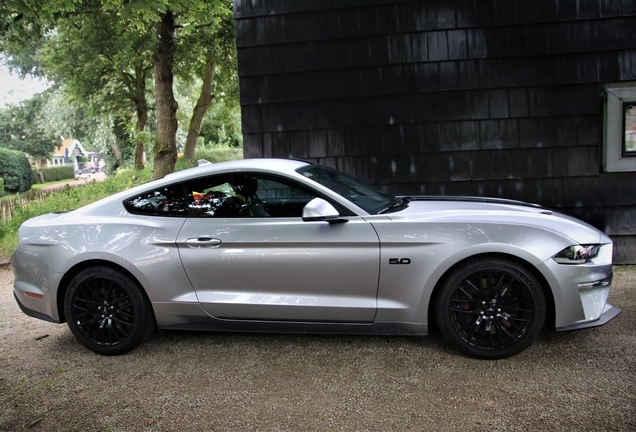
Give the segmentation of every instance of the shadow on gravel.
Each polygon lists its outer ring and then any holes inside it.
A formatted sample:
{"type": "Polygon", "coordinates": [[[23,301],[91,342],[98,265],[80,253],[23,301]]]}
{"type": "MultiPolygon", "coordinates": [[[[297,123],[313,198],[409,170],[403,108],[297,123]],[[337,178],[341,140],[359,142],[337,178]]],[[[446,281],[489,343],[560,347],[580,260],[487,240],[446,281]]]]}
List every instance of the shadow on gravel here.
{"type": "Polygon", "coordinates": [[[365,430],[549,430],[553,431],[636,430],[636,300],[632,290],[636,283],[636,271],[617,270],[612,303],[624,311],[618,318],[600,328],[560,333],[544,330],[534,345],[515,357],[496,361],[475,360],[462,355],[447,346],[437,332],[430,337],[350,336],[162,331],[145,344],[123,356],[105,357],[92,353],[75,341],[67,327],[38,321],[23,315],[13,302],[10,287],[2,285],[0,324],[0,430],[65,431],[105,430],[124,431],[365,430]]]}

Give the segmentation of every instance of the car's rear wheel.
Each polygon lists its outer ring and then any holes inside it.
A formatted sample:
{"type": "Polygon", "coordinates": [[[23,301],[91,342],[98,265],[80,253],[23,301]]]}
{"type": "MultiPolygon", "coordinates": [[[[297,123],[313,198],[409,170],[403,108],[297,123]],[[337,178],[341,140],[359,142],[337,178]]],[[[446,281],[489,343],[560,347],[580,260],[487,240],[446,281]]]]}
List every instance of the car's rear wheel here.
{"type": "Polygon", "coordinates": [[[69,328],[79,342],[92,351],[104,355],[116,355],[128,352],[152,334],[155,324],[150,303],[146,295],[132,279],[118,270],[104,266],[95,266],[81,271],[72,279],[65,294],[64,309],[69,328]]]}
{"type": "Polygon", "coordinates": [[[531,345],[541,331],[545,320],[546,308],[545,297],[535,276],[524,266],[514,261],[497,257],[483,257],[467,261],[454,270],[445,281],[437,298],[436,309],[437,323],[445,339],[461,351],[472,357],[486,359],[496,359],[508,357],[519,353],[531,345]]]}

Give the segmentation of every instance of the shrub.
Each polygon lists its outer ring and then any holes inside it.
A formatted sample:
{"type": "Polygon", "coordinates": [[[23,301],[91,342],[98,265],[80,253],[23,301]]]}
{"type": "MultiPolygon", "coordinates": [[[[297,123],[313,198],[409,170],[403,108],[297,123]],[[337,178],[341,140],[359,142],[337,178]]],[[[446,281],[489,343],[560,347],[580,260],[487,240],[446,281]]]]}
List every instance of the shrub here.
{"type": "Polygon", "coordinates": [[[74,173],[74,169],[72,165],[62,165],[64,166],[59,166],[42,168],[38,171],[42,174],[44,183],[52,182],[69,179],[73,179],[75,175],[74,173]]]}
{"type": "Polygon", "coordinates": [[[178,171],[197,166],[199,159],[204,159],[213,163],[230,160],[243,159],[243,148],[238,148],[226,146],[217,146],[210,148],[205,148],[195,151],[194,158],[192,161],[179,157],[175,166],[175,171],[178,171]]]}
{"type": "Polygon", "coordinates": [[[7,192],[14,193],[27,191],[31,188],[32,182],[32,171],[31,166],[25,154],[19,151],[17,151],[0,148],[0,177],[4,178],[4,187],[7,192]]]}
{"type": "Polygon", "coordinates": [[[4,179],[0,177],[0,197],[1,197],[5,194],[4,183],[4,179]]]}

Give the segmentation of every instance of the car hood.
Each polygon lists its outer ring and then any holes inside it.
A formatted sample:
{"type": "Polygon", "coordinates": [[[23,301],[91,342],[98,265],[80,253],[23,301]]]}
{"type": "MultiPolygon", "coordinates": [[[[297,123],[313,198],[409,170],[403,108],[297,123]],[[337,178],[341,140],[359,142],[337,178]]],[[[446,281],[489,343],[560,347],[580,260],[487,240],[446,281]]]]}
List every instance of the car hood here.
{"type": "Polygon", "coordinates": [[[467,223],[501,224],[533,227],[547,230],[568,238],[574,243],[585,244],[599,244],[610,243],[611,239],[598,229],[578,219],[531,204],[516,201],[490,198],[468,197],[413,197],[407,208],[398,212],[387,214],[390,219],[396,221],[467,223]]]}

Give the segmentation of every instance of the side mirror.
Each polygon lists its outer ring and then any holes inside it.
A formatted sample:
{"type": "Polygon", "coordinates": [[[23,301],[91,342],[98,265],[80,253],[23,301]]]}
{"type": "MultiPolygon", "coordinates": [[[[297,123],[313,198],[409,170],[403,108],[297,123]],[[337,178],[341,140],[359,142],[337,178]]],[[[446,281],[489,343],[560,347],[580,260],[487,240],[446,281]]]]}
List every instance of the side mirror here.
{"type": "Polygon", "coordinates": [[[307,204],[303,209],[302,217],[303,221],[316,221],[339,222],[346,222],[346,219],[341,219],[337,210],[328,202],[320,198],[315,198],[307,204]]]}

